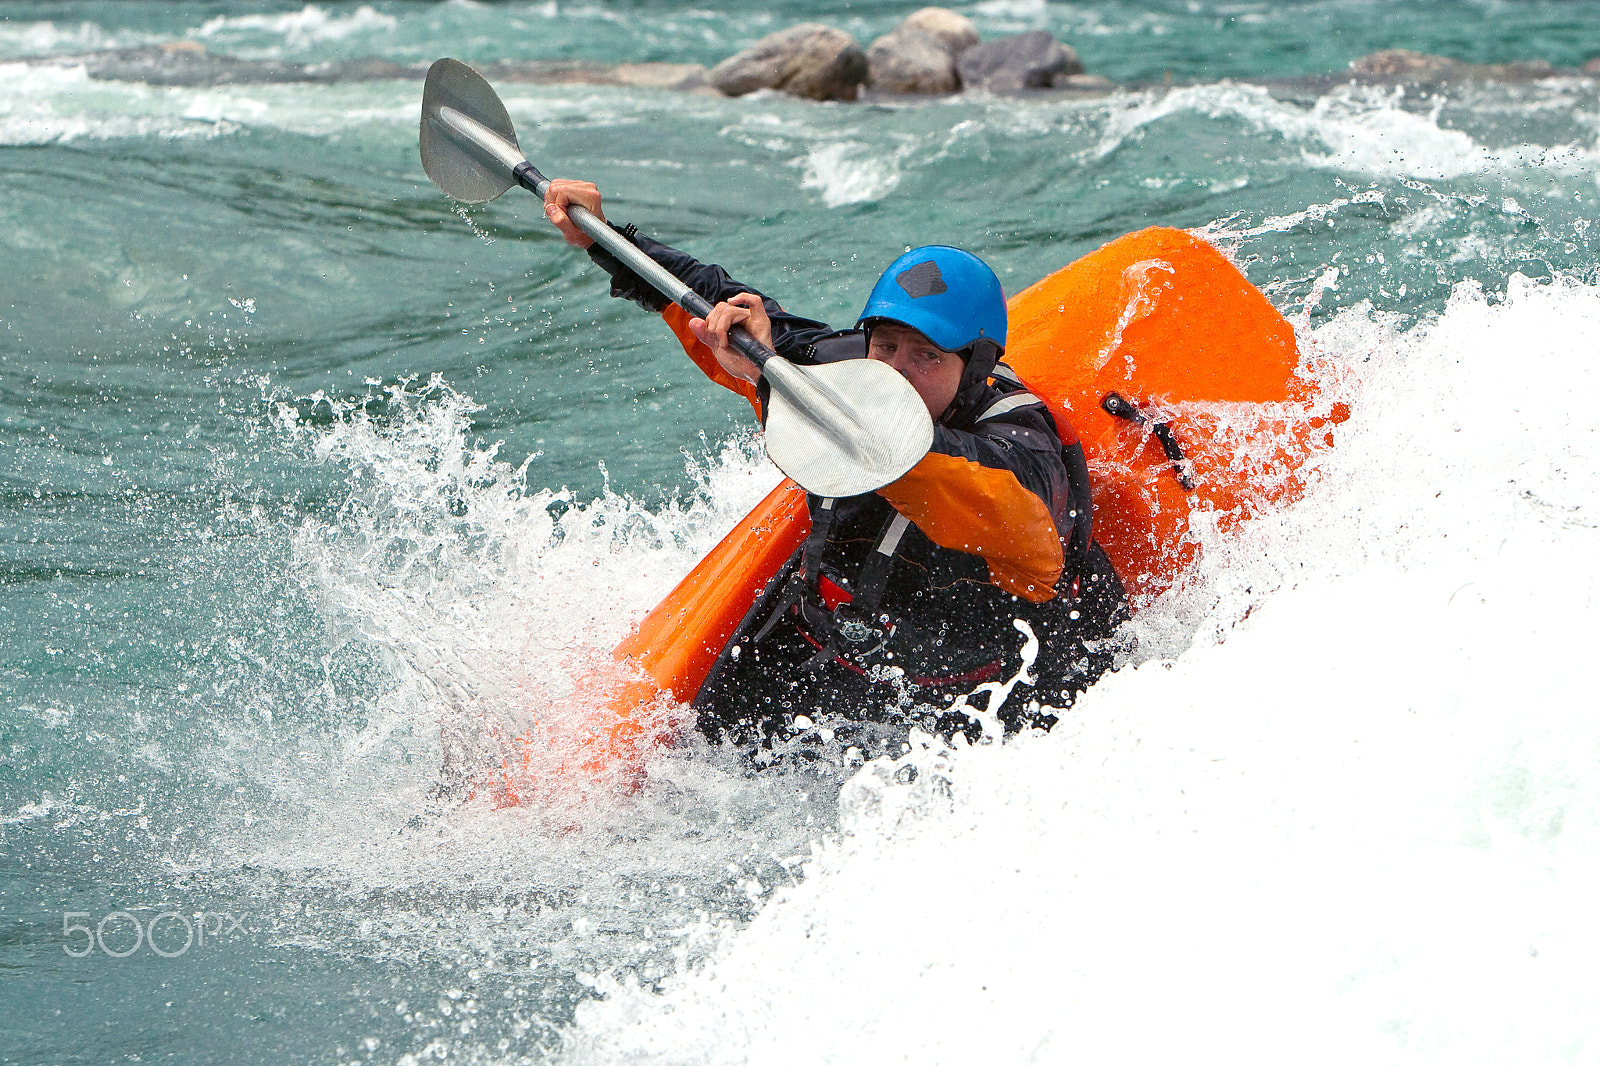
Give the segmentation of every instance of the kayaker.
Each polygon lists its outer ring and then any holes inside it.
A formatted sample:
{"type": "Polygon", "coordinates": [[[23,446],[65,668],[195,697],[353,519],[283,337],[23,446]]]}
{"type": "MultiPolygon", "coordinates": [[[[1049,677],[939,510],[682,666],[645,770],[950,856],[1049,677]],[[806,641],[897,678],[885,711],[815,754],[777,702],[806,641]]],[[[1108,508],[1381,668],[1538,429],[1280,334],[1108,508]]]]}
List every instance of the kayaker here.
{"type": "MultiPolygon", "coordinates": [[[[809,498],[812,534],[769,585],[726,646],[695,700],[699,728],[711,738],[757,746],[757,761],[822,734],[869,749],[894,744],[908,723],[977,736],[976,722],[946,709],[982,682],[1010,677],[1021,663],[1025,624],[1039,640],[1033,686],[1017,688],[999,714],[1007,729],[1051,726],[1055,715],[1112,665],[1114,629],[1126,616],[1124,588],[1093,536],[1088,476],[1082,449],[1070,425],[1061,425],[1000,361],[1006,341],[1007,307],[995,273],[969,252],[941,246],[919,248],[897,259],[879,279],[853,329],[842,330],[788,313],[759,291],[629,228],[617,231],[716,306],[705,320],[688,320],[687,328],[716,358],[706,371],[766,409],[761,371],[728,343],[728,332],[739,325],[793,363],[811,364],[863,357],[884,361],[907,377],[936,423],[932,448],[911,472],[875,492],[842,499],[809,498]]],[[[546,192],[546,214],[572,246],[583,248],[612,276],[611,294],[661,312],[667,301],[570,222],[565,207],[577,203],[603,219],[600,191],[591,183],[557,179],[546,192]]]]}

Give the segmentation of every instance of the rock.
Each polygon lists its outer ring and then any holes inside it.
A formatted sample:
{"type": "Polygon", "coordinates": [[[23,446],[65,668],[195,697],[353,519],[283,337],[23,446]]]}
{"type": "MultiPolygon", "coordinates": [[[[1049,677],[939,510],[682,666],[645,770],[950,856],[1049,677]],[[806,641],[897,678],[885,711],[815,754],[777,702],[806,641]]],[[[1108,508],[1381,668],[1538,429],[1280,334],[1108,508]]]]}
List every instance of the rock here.
{"type": "Polygon", "coordinates": [[[1547,59],[1517,61],[1501,64],[1494,64],[1474,69],[1475,75],[1494,80],[1505,81],[1521,81],[1536,80],[1551,77],[1557,73],[1555,68],[1547,59]]]}
{"type": "Polygon", "coordinates": [[[711,84],[727,96],[739,96],[765,87],[816,100],[840,99],[853,101],[869,70],[866,56],[848,33],[817,23],[804,23],[766,36],[750,47],[716,65],[709,74],[711,84]]]}
{"type": "Polygon", "coordinates": [[[324,67],[310,69],[323,72],[331,82],[417,79],[421,73],[417,68],[405,66],[380,57],[360,57],[328,64],[324,67]]]}
{"type": "MultiPolygon", "coordinates": [[[[1506,82],[1525,82],[1567,75],[1575,72],[1556,67],[1545,59],[1522,60],[1488,65],[1471,64],[1447,57],[1401,49],[1376,52],[1353,61],[1349,69],[1357,75],[1378,79],[1425,82],[1447,80],[1457,81],[1484,80],[1506,82]]],[[[1600,61],[1591,61],[1583,73],[1600,73],[1600,61]]]]}
{"type": "Polygon", "coordinates": [[[1076,73],[1072,74],[1057,74],[1051,80],[1051,88],[1090,92],[1108,92],[1116,87],[1114,82],[1104,76],[1085,73],[1076,73]]]}
{"type": "Polygon", "coordinates": [[[802,63],[796,75],[780,86],[783,91],[792,95],[820,101],[829,100],[855,100],[868,72],[868,64],[864,53],[848,35],[843,35],[848,42],[847,46],[830,54],[825,49],[815,53],[817,61],[813,63],[802,63]]]}
{"type": "Polygon", "coordinates": [[[949,9],[937,7],[925,7],[915,12],[902,21],[897,29],[914,30],[936,39],[952,57],[958,56],[966,49],[979,43],[979,35],[971,20],[949,9]]]}
{"type": "Polygon", "coordinates": [[[1587,61],[1582,68],[1582,73],[1589,75],[1600,75],[1600,56],[1587,61]]]}
{"type": "Polygon", "coordinates": [[[1350,68],[1354,73],[1372,77],[1419,81],[1448,79],[1457,80],[1480,79],[1503,81],[1531,81],[1555,76],[1562,73],[1548,61],[1541,59],[1516,61],[1498,64],[1476,65],[1447,57],[1401,49],[1394,49],[1373,53],[1352,62],[1350,68]]]}
{"type": "Polygon", "coordinates": [[[607,64],[584,60],[501,60],[485,65],[480,71],[490,83],[573,84],[600,85],[690,91],[706,84],[706,69],[698,64],[647,63],[607,64]]]}
{"type": "Polygon", "coordinates": [[[867,53],[869,66],[867,84],[881,91],[897,93],[941,94],[958,91],[962,84],[956,68],[956,57],[979,42],[977,31],[970,20],[948,9],[928,6],[908,16],[893,30],[874,41],[867,53]]]}
{"type": "Polygon", "coordinates": [[[956,67],[956,60],[937,38],[923,32],[901,26],[874,41],[867,53],[869,70],[866,84],[875,89],[886,92],[912,94],[942,94],[957,92],[961,86],[956,67]]]}
{"type": "Polygon", "coordinates": [[[698,64],[679,64],[659,62],[644,62],[640,63],[624,63],[616,66],[613,73],[619,84],[629,87],[684,91],[689,91],[705,88],[709,84],[705,66],[698,64]]]}
{"type": "Polygon", "coordinates": [[[1369,54],[1352,62],[1349,67],[1354,73],[1389,77],[1412,78],[1432,78],[1463,74],[1466,70],[1466,64],[1450,58],[1404,49],[1388,49],[1369,54]]]}
{"type": "Polygon", "coordinates": [[[1032,31],[1015,36],[988,41],[966,48],[957,59],[958,73],[965,88],[986,90],[996,93],[1013,93],[1030,88],[1049,88],[1056,76],[1082,73],[1084,69],[1074,50],[1058,41],[1048,31],[1032,31]]]}

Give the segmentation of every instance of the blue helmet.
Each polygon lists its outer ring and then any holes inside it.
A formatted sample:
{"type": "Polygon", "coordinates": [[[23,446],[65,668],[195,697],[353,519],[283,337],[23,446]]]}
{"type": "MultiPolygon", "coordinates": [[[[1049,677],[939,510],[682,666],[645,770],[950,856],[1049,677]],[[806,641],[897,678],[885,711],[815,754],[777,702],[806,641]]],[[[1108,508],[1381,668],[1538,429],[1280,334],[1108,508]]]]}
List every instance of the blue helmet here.
{"type": "Polygon", "coordinates": [[[858,320],[858,328],[874,319],[886,319],[912,327],[946,351],[962,351],[985,339],[997,352],[1006,346],[1007,311],[1004,293],[994,272],[975,255],[949,246],[924,246],[900,256],[886,270],[875,285],[858,320]]]}

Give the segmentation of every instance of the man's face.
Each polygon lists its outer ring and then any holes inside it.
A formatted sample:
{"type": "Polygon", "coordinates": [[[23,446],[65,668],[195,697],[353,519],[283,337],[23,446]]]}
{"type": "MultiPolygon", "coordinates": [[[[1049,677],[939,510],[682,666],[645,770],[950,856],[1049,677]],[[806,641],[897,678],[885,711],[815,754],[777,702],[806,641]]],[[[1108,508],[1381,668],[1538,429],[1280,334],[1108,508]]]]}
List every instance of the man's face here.
{"type": "Polygon", "coordinates": [[[932,418],[936,421],[949,407],[957,393],[964,370],[964,362],[958,354],[940,349],[918,331],[896,323],[882,322],[872,327],[867,357],[887,364],[907,379],[923,400],[932,418]]]}

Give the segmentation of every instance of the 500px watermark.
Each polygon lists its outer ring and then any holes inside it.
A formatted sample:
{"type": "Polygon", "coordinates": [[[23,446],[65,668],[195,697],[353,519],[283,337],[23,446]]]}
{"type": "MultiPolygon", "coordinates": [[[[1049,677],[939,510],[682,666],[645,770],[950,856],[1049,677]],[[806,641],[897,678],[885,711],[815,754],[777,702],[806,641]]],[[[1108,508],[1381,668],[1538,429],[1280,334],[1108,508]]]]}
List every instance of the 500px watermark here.
{"type": "Polygon", "coordinates": [[[197,911],[193,915],[172,911],[158,913],[142,922],[138,916],[126,910],[108,912],[92,926],[87,922],[93,918],[92,912],[63,912],[63,951],[69,956],[79,959],[98,952],[113,958],[127,958],[145,948],[163,958],[178,958],[236,932],[250,933],[243,923],[247,916],[224,912],[197,911]]]}

